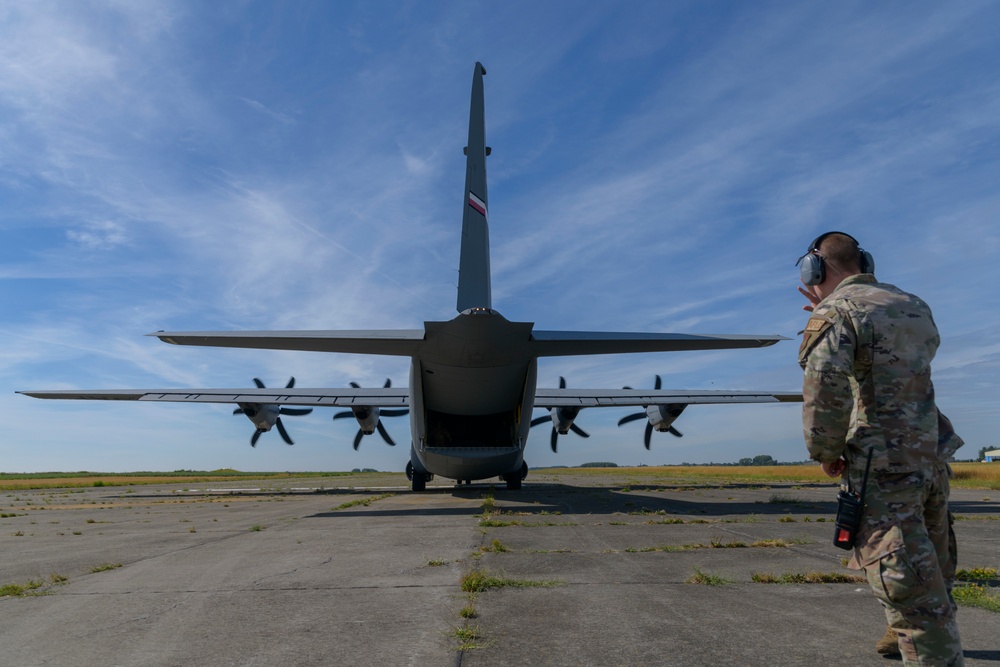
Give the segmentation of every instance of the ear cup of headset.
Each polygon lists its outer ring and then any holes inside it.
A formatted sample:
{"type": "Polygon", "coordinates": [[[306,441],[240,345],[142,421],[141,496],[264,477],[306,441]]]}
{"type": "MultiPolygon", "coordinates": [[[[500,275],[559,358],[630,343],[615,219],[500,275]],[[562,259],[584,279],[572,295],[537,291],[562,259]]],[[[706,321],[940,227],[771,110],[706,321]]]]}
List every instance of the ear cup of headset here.
{"type": "Polygon", "coordinates": [[[822,283],[825,277],[825,269],[822,257],[813,253],[809,253],[801,258],[800,263],[800,278],[802,283],[807,286],[812,286],[822,283]]]}
{"type": "Polygon", "coordinates": [[[860,255],[860,268],[862,273],[875,274],[875,262],[871,253],[859,247],[860,255]]]}
{"type": "Polygon", "coordinates": [[[825,267],[823,257],[814,252],[820,245],[825,238],[832,234],[840,234],[852,240],[857,247],[859,254],[859,268],[862,273],[875,274],[875,263],[872,254],[862,248],[857,240],[852,236],[843,232],[827,232],[816,238],[810,245],[806,255],[802,256],[797,263],[800,267],[800,278],[803,284],[810,286],[822,283],[825,278],[825,267]]]}

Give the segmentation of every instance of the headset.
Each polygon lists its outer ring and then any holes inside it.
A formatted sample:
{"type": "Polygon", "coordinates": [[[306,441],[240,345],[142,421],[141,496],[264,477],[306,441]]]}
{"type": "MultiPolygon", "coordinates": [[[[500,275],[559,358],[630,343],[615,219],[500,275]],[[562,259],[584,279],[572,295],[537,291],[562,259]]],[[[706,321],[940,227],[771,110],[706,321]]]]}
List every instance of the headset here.
{"type": "Polygon", "coordinates": [[[859,267],[862,273],[874,273],[875,263],[872,255],[861,247],[858,241],[850,235],[843,232],[831,231],[818,236],[810,245],[807,253],[800,257],[796,263],[800,268],[800,277],[803,284],[810,286],[821,284],[825,279],[825,258],[816,252],[824,239],[833,234],[839,234],[845,236],[854,242],[859,254],[859,267]]]}

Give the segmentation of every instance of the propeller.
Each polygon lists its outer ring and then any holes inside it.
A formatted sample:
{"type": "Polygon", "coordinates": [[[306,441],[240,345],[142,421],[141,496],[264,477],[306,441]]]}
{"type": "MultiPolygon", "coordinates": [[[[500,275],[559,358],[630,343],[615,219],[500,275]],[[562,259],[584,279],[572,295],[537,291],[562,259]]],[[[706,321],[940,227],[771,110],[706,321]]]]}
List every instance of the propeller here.
{"type": "MultiPolygon", "coordinates": [[[[272,404],[245,404],[245,407],[238,407],[233,411],[234,415],[243,414],[249,418],[258,426],[250,440],[251,447],[255,447],[261,434],[271,429],[269,424],[267,428],[261,428],[255,418],[263,412],[274,414],[273,424],[285,442],[289,445],[293,445],[294,441],[290,437],[281,420],[280,415],[293,416],[303,416],[312,412],[312,408],[292,408],[282,407],[272,404]]],[[[253,378],[253,381],[258,388],[265,389],[265,384],[258,378],[253,378]]],[[[294,388],[295,380],[292,376],[284,388],[294,388]]],[[[268,423],[269,420],[265,418],[264,423],[268,423]]]]}
{"type": "MultiPolygon", "coordinates": [[[[358,450],[363,437],[372,434],[376,429],[388,446],[395,446],[395,443],[381,422],[381,417],[392,417],[403,416],[409,413],[409,409],[381,409],[368,406],[361,406],[333,414],[333,420],[351,417],[356,419],[361,426],[355,436],[353,443],[354,450],[358,450]],[[364,422],[373,420],[375,425],[366,431],[364,427],[364,422]]],[[[391,388],[391,379],[387,378],[382,388],[391,388]]],[[[350,386],[360,389],[361,387],[358,383],[351,381],[350,386]]]]}
{"type": "MultiPolygon", "coordinates": [[[[548,422],[552,424],[550,440],[550,446],[553,452],[557,452],[557,443],[560,432],[557,428],[557,423],[562,422],[569,421],[569,425],[563,433],[571,431],[582,437],[586,438],[590,437],[588,433],[571,421],[576,418],[580,408],[562,407],[564,408],[552,408],[547,416],[544,416],[533,419],[530,423],[530,428],[548,422]]],[[[566,382],[564,377],[560,377],[559,388],[566,389],[566,382]]]]}
{"type": "MultiPolygon", "coordinates": [[[[649,419],[648,413],[644,411],[625,416],[619,420],[618,425],[619,427],[627,423],[643,419],[647,419],[644,436],[644,445],[647,450],[650,450],[651,436],[654,429],[653,423],[649,419]]],[[[667,412],[675,420],[687,405],[681,405],[679,406],[669,406],[667,412]]],[[[662,382],[660,374],[655,376],[654,390],[660,390],[662,386],[662,382]]],[[[683,434],[671,425],[666,430],[677,437],[682,437],[683,434]]],[[[630,390],[633,388],[626,386],[622,388],[630,390]]]]}

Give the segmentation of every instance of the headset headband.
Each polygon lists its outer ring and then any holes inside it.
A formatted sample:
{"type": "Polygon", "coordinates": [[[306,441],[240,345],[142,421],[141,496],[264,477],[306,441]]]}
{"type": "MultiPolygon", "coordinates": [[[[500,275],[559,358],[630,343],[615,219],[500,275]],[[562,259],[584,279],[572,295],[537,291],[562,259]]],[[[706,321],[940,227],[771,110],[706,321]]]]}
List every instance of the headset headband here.
{"type": "MultiPolygon", "coordinates": [[[[829,231],[818,236],[809,246],[807,252],[798,259],[795,266],[798,266],[806,256],[818,251],[823,240],[832,235],[838,234],[846,237],[853,241],[858,250],[863,262],[863,256],[865,251],[861,247],[859,242],[852,235],[839,231],[829,231]]],[[[863,265],[861,268],[864,269],[863,265]]]]}
{"type": "Polygon", "coordinates": [[[828,236],[839,234],[853,241],[858,252],[858,263],[861,273],[874,273],[875,265],[873,256],[861,247],[858,241],[852,236],[843,232],[831,231],[819,236],[811,243],[807,252],[797,260],[796,266],[800,266],[800,277],[803,283],[808,286],[817,285],[825,281],[825,258],[818,251],[821,244],[828,236]]]}

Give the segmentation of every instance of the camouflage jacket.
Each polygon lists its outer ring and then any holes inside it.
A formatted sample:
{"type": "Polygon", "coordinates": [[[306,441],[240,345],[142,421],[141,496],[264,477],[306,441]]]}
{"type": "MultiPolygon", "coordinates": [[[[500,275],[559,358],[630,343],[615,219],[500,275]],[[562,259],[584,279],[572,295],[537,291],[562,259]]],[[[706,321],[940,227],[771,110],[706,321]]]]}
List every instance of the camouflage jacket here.
{"type": "Polygon", "coordinates": [[[814,308],[806,326],[798,360],[804,371],[803,398],[803,427],[810,458],[829,463],[843,456],[850,462],[864,462],[869,448],[874,447],[872,471],[905,472],[921,469],[949,458],[962,443],[947,420],[936,408],[930,364],[941,341],[929,307],[922,300],[891,285],[879,283],[871,273],[850,276],[814,308]]]}

